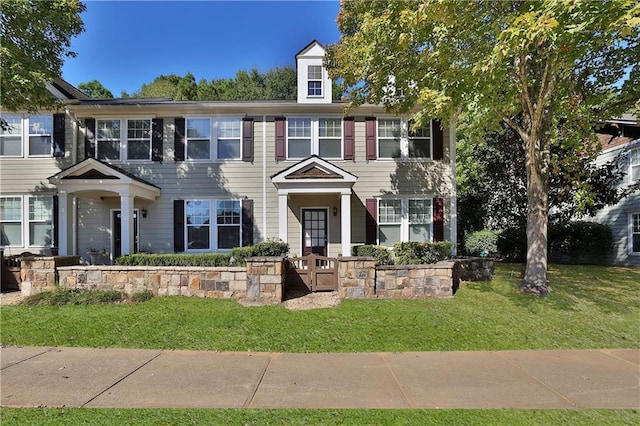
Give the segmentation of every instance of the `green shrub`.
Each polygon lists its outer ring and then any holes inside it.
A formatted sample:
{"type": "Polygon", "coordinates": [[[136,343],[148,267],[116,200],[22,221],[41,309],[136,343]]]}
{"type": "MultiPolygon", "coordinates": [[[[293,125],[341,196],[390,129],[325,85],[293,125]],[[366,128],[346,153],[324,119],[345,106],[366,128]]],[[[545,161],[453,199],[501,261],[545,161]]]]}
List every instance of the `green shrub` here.
{"type": "Polygon", "coordinates": [[[138,303],[145,302],[153,298],[154,297],[153,293],[150,290],[146,289],[139,292],[136,292],[132,294],[130,298],[132,302],[138,303]]]}
{"type": "Polygon", "coordinates": [[[465,241],[465,249],[468,254],[484,256],[497,253],[497,242],[500,232],[492,230],[486,229],[485,230],[473,232],[466,236],[465,241]]]}
{"type": "Polygon", "coordinates": [[[250,257],[279,256],[287,255],[289,251],[289,244],[278,239],[268,239],[266,240],[255,244],[251,246],[234,248],[231,252],[231,263],[236,266],[242,266],[246,264],[246,259],[250,257]]]}
{"type": "Polygon", "coordinates": [[[613,247],[613,237],[611,229],[606,225],[592,222],[580,221],[576,221],[561,225],[550,226],[548,235],[549,247],[549,257],[551,261],[558,262],[576,264],[596,264],[603,263],[613,247]]]}
{"type": "Polygon", "coordinates": [[[125,300],[125,295],[121,292],[113,290],[98,290],[94,289],[90,290],[78,289],[63,289],[59,288],[52,291],[44,291],[24,298],[21,304],[31,306],[50,306],[73,305],[83,305],[102,304],[117,303],[125,300]]]}
{"type": "Polygon", "coordinates": [[[526,230],[522,229],[514,228],[509,228],[502,231],[498,237],[497,242],[497,249],[498,253],[507,260],[514,262],[523,262],[525,259],[527,248],[526,230]]]}
{"type": "Polygon", "coordinates": [[[452,242],[435,242],[431,243],[417,242],[402,242],[400,243],[395,243],[393,247],[394,251],[394,263],[398,265],[423,264],[429,264],[450,258],[451,254],[452,242]]]}
{"type": "Polygon", "coordinates": [[[372,257],[375,259],[376,265],[392,265],[393,263],[391,255],[391,251],[387,247],[375,245],[362,245],[358,246],[354,246],[352,249],[352,254],[355,256],[372,257]]]}
{"type": "Polygon", "coordinates": [[[225,253],[205,253],[183,254],[153,254],[137,253],[118,257],[116,260],[116,265],[125,266],[201,266],[214,267],[229,266],[230,262],[230,255],[225,253]]]}

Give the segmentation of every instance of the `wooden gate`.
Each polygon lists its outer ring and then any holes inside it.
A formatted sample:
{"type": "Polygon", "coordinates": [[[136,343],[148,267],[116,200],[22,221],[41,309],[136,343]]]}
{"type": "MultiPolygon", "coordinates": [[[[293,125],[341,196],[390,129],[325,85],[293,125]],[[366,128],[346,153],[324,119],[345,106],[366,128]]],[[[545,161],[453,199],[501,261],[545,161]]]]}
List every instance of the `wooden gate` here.
{"type": "Polygon", "coordinates": [[[289,259],[286,278],[286,285],[293,285],[303,283],[310,292],[322,291],[334,291],[338,289],[338,263],[336,259],[312,254],[306,256],[289,259]]]}

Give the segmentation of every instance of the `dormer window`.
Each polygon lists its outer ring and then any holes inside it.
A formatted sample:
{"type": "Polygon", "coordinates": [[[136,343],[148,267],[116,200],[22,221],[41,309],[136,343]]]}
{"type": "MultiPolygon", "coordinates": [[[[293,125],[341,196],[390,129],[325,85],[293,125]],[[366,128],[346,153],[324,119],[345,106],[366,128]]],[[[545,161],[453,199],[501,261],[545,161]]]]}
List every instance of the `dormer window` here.
{"type": "Polygon", "coordinates": [[[307,94],[311,97],[319,97],[323,96],[322,89],[322,66],[316,65],[308,65],[308,90],[307,94]]]}

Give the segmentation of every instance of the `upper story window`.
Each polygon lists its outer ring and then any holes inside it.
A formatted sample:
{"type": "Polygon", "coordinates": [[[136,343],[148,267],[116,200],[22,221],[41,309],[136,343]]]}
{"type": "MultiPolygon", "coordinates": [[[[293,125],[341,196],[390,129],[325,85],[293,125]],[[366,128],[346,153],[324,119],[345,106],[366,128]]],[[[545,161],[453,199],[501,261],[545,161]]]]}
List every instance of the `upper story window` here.
{"type": "Polygon", "coordinates": [[[307,95],[311,97],[319,97],[323,96],[322,89],[322,79],[323,73],[322,66],[318,65],[308,65],[308,79],[307,84],[308,90],[307,95]]]}
{"type": "Polygon", "coordinates": [[[314,154],[327,159],[338,159],[342,158],[343,137],[342,122],[341,118],[305,118],[291,117],[287,119],[287,159],[302,159],[314,154]]]}
{"type": "Polygon", "coordinates": [[[640,148],[637,148],[630,151],[630,165],[629,174],[631,182],[635,182],[640,180],[640,148]]]}
{"type": "Polygon", "coordinates": [[[151,155],[152,144],[151,137],[151,120],[145,119],[138,119],[134,120],[127,120],[127,159],[132,160],[151,160],[151,155]]]}
{"type": "Polygon", "coordinates": [[[30,115],[12,114],[2,116],[9,126],[8,130],[0,130],[0,156],[15,157],[23,157],[25,151],[29,157],[49,157],[53,155],[53,115],[30,115]]]}
{"type": "Polygon", "coordinates": [[[121,160],[121,124],[119,119],[117,120],[96,120],[96,158],[100,160],[121,160]]]}
{"type": "Polygon", "coordinates": [[[377,141],[378,143],[378,159],[428,159],[432,158],[432,134],[430,125],[412,130],[411,122],[407,122],[399,119],[378,119],[377,141]]]}
{"type": "Polygon", "coordinates": [[[242,159],[242,130],[241,119],[237,118],[186,118],[186,160],[238,160],[242,159]]]}
{"type": "Polygon", "coordinates": [[[134,161],[147,160],[151,159],[151,119],[96,119],[96,158],[100,160],[113,161],[123,161],[130,160],[134,161]]]}

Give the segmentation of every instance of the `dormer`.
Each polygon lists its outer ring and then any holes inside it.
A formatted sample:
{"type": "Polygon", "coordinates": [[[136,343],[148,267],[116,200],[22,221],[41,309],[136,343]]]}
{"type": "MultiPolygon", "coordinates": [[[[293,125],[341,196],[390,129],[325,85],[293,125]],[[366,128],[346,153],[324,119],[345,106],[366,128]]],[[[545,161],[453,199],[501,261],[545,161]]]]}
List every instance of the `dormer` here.
{"type": "Polygon", "coordinates": [[[332,103],[332,84],[327,72],[323,65],[325,49],[318,41],[314,40],[299,52],[296,56],[297,78],[297,85],[298,89],[297,102],[310,104],[325,103],[332,103]]]}

